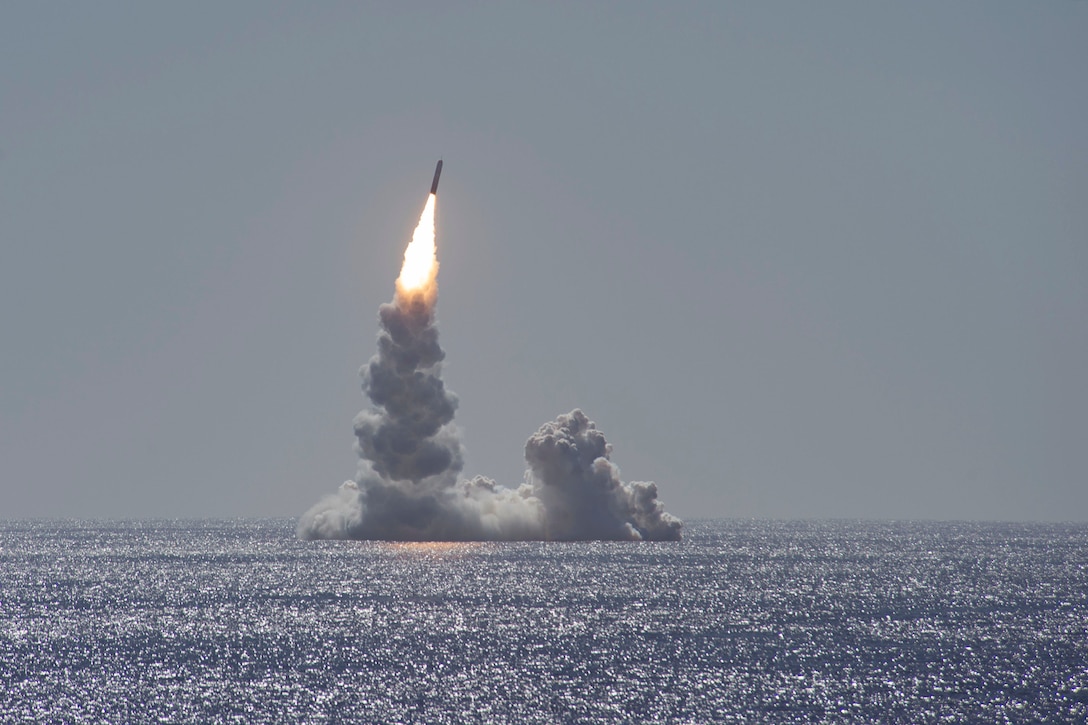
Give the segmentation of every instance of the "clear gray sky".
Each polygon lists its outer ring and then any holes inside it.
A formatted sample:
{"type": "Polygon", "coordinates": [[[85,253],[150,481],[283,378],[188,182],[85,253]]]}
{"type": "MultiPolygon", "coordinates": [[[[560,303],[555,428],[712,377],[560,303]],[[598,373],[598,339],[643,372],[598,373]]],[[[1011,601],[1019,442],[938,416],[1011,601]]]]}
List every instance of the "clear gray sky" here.
{"type": "Polygon", "coordinates": [[[667,508],[682,517],[836,517],[1088,520],[1088,2],[557,3],[260,3],[4,3],[0,18],[0,517],[297,515],[356,471],[351,418],[364,406],[357,370],[374,352],[377,307],[388,299],[438,157],[446,159],[438,205],[439,305],[447,385],[460,396],[468,475],[485,474],[511,486],[522,480],[524,440],[543,422],[579,406],[605,431],[625,479],[656,480],[667,508]]]}

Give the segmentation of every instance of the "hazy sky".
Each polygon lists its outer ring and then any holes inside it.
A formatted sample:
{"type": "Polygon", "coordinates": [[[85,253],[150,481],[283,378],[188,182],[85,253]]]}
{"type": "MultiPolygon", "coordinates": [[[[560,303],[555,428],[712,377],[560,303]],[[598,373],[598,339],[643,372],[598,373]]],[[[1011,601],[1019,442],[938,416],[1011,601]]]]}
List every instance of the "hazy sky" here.
{"type": "Polygon", "coordinates": [[[446,159],[438,201],[439,312],[447,385],[459,395],[467,475],[484,474],[512,486],[522,478],[524,441],[540,424],[579,406],[606,433],[625,479],[656,480],[667,509],[683,517],[840,517],[1088,520],[1088,3],[434,3],[261,3],[4,3],[0,22],[0,517],[298,515],[355,471],[352,418],[364,405],[357,370],[375,351],[377,307],[388,299],[439,157],[446,159]]]}

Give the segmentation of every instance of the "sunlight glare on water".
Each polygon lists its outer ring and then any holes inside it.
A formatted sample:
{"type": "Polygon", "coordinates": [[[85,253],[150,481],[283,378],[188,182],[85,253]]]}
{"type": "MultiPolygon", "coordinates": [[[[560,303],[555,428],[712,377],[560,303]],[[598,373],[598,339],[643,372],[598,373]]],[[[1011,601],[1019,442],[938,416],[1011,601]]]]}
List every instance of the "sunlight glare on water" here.
{"type": "Polygon", "coordinates": [[[10,522],[0,526],[0,720],[35,722],[225,721],[507,722],[1084,722],[1088,711],[1088,525],[810,522],[692,522],[680,543],[540,543],[428,544],[298,541],[288,520],[170,522],[10,522]]]}

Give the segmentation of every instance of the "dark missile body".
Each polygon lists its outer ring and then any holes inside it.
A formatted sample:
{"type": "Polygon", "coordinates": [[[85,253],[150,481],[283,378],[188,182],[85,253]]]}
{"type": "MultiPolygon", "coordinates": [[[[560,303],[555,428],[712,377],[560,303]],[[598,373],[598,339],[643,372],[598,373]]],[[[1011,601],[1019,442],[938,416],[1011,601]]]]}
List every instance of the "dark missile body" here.
{"type": "Polygon", "coordinates": [[[436,194],[439,182],[439,178],[442,170],[443,161],[440,159],[437,163],[430,191],[431,194],[436,194]]]}

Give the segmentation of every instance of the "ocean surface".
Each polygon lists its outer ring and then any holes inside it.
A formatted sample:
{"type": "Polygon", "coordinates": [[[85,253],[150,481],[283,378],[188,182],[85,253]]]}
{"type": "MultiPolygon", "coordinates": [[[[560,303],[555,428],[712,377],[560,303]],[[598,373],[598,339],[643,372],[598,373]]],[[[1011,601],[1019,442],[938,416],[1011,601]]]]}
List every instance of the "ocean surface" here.
{"type": "Polygon", "coordinates": [[[291,520],[0,522],[0,722],[135,722],[736,723],[1084,723],[1088,718],[1088,525],[736,521],[688,522],[681,544],[561,543],[410,544],[298,541],[291,520]]]}

